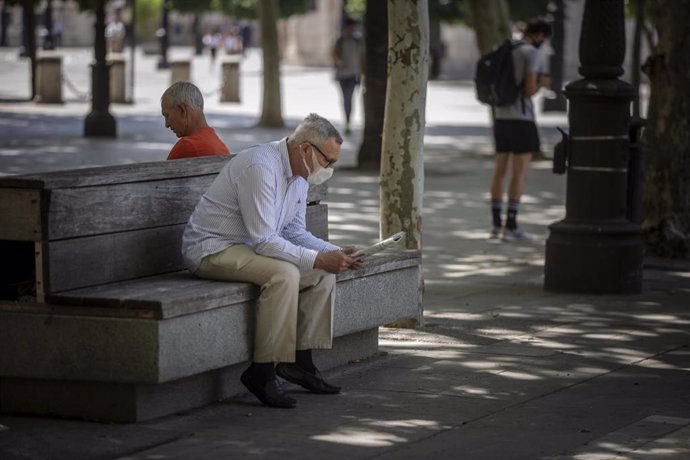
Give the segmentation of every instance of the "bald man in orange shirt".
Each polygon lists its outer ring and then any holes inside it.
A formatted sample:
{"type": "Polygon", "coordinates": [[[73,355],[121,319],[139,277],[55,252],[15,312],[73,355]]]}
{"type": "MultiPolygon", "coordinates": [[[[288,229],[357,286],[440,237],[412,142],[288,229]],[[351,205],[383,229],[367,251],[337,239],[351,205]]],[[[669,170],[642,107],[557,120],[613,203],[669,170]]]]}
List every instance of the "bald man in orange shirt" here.
{"type": "Polygon", "coordinates": [[[199,89],[190,82],[182,81],[173,84],[164,92],[161,98],[161,110],[165,120],[165,126],[173,131],[179,139],[170,151],[167,160],[217,155],[229,155],[229,150],[213,129],[207,124],[203,110],[203,97],[199,89]]]}

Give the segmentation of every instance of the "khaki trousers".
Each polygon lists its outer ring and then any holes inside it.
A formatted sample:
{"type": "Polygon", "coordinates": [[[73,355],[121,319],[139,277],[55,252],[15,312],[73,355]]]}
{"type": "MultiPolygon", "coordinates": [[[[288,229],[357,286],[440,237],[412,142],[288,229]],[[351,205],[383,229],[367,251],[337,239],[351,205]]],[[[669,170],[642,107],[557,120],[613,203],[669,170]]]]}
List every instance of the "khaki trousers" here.
{"type": "Polygon", "coordinates": [[[260,296],[257,303],[253,359],[256,363],[279,362],[295,362],[295,350],[332,348],[332,324],[334,297],[335,275],[315,270],[303,273],[292,263],[259,255],[246,245],[237,244],[217,253],[205,257],[196,273],[198,277],[216,280],[250,282],[260,286],[260,296]]]}

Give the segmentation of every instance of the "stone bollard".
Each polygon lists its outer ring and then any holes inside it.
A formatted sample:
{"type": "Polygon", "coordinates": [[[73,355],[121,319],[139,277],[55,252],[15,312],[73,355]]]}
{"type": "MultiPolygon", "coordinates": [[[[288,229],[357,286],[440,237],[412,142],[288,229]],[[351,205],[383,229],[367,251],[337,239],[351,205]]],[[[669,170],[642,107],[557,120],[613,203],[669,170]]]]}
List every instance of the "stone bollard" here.
{"type": "Polygon", "coordinates": [[[40,103],[63,103],[62,94],[62,56],[55,52],[49,51],[42,51],[37,56],[37,66],[36,93],[35,102],[40,103]]]}
{"type": "Polygon", "coordinates": [[[117,103],[126,103],[126,79],[125,75],[126,69],[126,61],[124,55],[121,53],[111,53],[108,57],[108,62],[110,65],[110,102],[117,103]]]}
{"type": "Polygon", "coordinates": [[[190,70],[191,64],[189,59],[176,59],[171,61],[169,65],[171,70],[171,84],[172,84],[178,81],[191,81],[190,70]]]}
{"type": "Polygon", "coordinates": [[[223,57],[222,66],[222,72],[223,80],[220,98],[220,102],[240,102],[240,80],[239,76],[240,70],[240,65],[241,55],[227,55],[223,57]]]}

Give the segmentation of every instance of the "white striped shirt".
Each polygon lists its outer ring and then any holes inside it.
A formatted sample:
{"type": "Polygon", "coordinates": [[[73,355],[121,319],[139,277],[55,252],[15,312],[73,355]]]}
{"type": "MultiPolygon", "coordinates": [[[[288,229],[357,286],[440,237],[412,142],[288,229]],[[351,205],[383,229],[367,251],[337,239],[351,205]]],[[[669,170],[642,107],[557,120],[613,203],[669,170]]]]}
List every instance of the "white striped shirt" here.
{"type": "Polygon", "coordinates": [[[204,257],[219,252],[234,244],[245,244],[261,255],[291,262],[304,270],[312,269],[318,252],[338,250],[339,247],[313,236],[306,228],[306,207],[309,184],[302,176],[293,176],[288,158],[287,137],[278,141],[252,147],[241,152],[229,161],[199,201],[187,224],[183,235],[182,254],[189,270],[195,273],[204,257]]]}

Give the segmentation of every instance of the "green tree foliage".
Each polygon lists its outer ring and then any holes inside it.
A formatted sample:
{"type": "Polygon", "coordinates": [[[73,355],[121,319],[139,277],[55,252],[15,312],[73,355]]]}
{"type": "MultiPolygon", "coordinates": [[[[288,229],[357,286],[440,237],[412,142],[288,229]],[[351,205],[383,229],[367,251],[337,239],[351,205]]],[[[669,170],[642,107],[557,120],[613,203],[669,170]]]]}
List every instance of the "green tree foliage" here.
{"type": "Polygon", "coordinates": [[[516,21],[521,21],[525,22],[534,17],[547,15],[549,0],[508,0],[507,2],[509,7],[511,20],[516,21]]]}
{"type": "Polygon", "coordinates": [[[212,6],[213,0],[171,0],[171,9],[184,13],[200,13],[212,10],[212,6]]]}
{"type": "MultiPolygon", "coordinates": [[[[254,19],[258,18],[257,11],[257,0],[210,0],[211,9],[220,11],[234,18],[241,19],[254,19]]],[[[302,14],[314,9],[313,2],[308,0],[278,0],[279,17],[285,18],[295,14],[302,14]]],[[[190,3],[195,3],[191,0],[189,0],[190,3]]]]}

